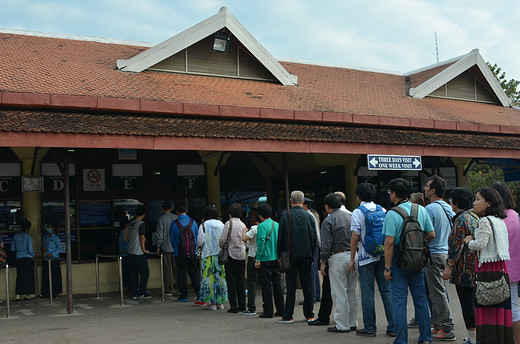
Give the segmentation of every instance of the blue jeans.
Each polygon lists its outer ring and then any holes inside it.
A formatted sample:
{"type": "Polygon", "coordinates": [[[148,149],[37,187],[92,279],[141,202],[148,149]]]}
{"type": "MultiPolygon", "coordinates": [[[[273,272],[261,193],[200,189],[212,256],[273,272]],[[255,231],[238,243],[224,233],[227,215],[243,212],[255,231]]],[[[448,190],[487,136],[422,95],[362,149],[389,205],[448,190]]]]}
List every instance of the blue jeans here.
{"type": "Polygon", "coordinates": [[[379,261],[370,263],[359,267],[359,276],[361,291],[361,298],[364,328],[365,328],[367,332],[374,333],[376,332],[376,318],[375,303],[374,299],[375,295],[374,288],[374,280],[377,282],[379,291],[381,296],[387,321],[388,322],[387,331],[395,332],[393,316],[394,309],[392,299],[391,282],[386,280],[384,277],[384,257],[381,257],[379,261]]]}
{"type": "Polygon", "coordinates": [[[419,336],[418,341],[432,341],[429,313],[426,299],[424,277],[424,269],[417,271],[406,271],[399,269],[395,262],[395,257],[392,263],[392,278],[391,282],[394,310],[393,316],[394,320],[396,337],[393,344],[408,344],[407,313],[407,304],[408,288],[410,289],[414,303],[416,319],[419,325],[419,336]]]}

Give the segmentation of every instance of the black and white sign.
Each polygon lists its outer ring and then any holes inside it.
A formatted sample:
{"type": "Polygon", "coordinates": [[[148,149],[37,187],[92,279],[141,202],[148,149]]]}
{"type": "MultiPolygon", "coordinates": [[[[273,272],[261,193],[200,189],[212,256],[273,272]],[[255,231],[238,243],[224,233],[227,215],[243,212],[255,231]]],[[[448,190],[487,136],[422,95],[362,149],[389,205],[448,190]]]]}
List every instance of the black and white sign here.
{"type": "Polygon", "coordinates": [[[390,155],[367,155],[368,169],[371,170],[414,170],[418,171],[422,170],[422,161],[421,156],[412,156],[390,155]]]}

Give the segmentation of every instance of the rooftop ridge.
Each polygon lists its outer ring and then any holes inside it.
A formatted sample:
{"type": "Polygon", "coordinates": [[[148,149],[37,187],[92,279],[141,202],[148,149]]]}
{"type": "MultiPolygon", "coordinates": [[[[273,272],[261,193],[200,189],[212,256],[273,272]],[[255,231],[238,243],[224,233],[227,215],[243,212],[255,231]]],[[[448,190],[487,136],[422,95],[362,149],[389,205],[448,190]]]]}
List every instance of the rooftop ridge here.
{"type": "Polygon", "coordinates": [[[53,33],[45,32],[16,29],[0,28],[0,33],[14,34],[30,36],[42,37],[74,40],[95,42],[113,44],[128,45],[144,47],[152,47],[156,45],[156,43],[149,42],[135,41],[120,39],[110,38],[106,38],[94,36],[88,36],[68,34],[53,33]]]}

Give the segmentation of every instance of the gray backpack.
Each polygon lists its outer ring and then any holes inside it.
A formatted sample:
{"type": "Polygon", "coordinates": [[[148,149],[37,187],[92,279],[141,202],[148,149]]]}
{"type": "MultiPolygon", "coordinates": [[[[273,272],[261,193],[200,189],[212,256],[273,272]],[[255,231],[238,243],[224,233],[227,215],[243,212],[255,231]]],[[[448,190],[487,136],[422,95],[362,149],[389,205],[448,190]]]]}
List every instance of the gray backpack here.
{"type": "Polygon", "coordinates": [[[403,223],[401,228],[400,243],[395,251],[396,257],[396,262],[399,268],[406,271],[418,271],[425,267],[429,254],[429,250],[425,240],[425,234],[422,229],[420,224],[417,219],[419,207],[417,204],[412,203],[411,213],[409,216],[403,208],[396,206],[390,209],[398,212],[403,219],[403,223]]]}

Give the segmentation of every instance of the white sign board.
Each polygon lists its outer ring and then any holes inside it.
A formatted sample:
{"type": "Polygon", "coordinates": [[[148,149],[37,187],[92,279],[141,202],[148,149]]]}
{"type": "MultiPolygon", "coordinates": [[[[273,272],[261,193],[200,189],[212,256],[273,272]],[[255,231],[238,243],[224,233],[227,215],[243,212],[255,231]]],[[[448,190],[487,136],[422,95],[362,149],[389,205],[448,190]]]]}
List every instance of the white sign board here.
{"type": "Polygon", "coordinates": [[[105,169],[99,169],[93,168],[91,169],[83,169],[83,191],[105,191],[105,169]]]}
{"type": "Polygon", "coordinates": [[[413,170],[418,171],[422,170],[422,161],[421,156],[413,156],[391,155],[367,155],[368,170],[413,170]]]}

